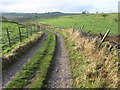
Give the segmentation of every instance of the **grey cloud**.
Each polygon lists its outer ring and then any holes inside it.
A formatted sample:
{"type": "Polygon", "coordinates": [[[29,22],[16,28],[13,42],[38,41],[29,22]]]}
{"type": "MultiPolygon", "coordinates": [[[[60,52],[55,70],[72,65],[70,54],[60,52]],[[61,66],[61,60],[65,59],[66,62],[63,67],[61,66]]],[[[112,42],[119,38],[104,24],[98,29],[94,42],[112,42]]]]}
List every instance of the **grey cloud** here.
{"type": "Polygon", "coordinates": [[[40,12],[53,11],[57,10],[65,12],[80,12],[84,10],[89,10],[87,11],[93,12],[100,11],[100,12],[104,11],[109,12],[113,12],[117,11],[117,8],[118,0],[98,0],[100,1],[96,0],[1,0],[0,3],[0,9],[3,8],[4,10],[12,12],[12,11],[19,12],[40,12]]]}

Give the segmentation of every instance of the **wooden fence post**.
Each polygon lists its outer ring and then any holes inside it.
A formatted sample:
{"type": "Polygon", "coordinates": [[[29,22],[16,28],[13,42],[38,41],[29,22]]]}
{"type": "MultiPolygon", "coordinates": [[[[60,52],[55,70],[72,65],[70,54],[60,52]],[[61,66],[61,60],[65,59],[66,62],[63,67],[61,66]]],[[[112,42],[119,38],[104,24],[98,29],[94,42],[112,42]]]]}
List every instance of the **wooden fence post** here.
{"type": "Polygon", "coordinates": [[[32,35],[32,25],[31,27],[31,37],[32,35]]]}
{"type": "Polygon", "coordinates": [[[21,32],[20,27],[18,28],[19,32],[19,39],[21,43],[22,41],[21,32]]]}
{"type": "Polygon", "coordinates": [[[83,30],[84,26],[84,25],[79,29],[83,30]]]}
{"type": "Polygon", "coordinates": [[[76,23],[73,25],[73,29],[72,33],[74,33],[75,29],[76,23]]]}
{"type": "Polygon", "coordinates": [[[101,46],[102,42],[104,42],[105,39],[108,35],[110,31],[109,29],[105,34],[100,42],[99,47],[101,46]]]}
{"type": "Polygon", "coordinates": [[[26,36],[28,39],[28,28],[26,24],[26,36]]]}
{"type": "Polygon", "coordinates": [[[111,30],[108,30],[103,37],[101,41],[101,44],[103,42],[108,35],[110,31],[111,30]]]}
{"type": "Polygon", "coordinates": [[[40,29],[40,26],[38,24],[37,29],[37,33],[40,29]]]}
{"type": "Polygon", "coordinates": [[[40,28],[43,26],[39,26],[39,30],[43,30],[40,28]]]}
{"type": "Polygon", "coordinates": [[[34,32],[36,32],[35,28],[35,24],[34,27],[34,32]]]}
{"type": "Polygon", "coordinates": [[[10,36],[9,33],[8,28],[6,28],[7,35],[9,43],[10,48],[11,46],[10,36]]]}

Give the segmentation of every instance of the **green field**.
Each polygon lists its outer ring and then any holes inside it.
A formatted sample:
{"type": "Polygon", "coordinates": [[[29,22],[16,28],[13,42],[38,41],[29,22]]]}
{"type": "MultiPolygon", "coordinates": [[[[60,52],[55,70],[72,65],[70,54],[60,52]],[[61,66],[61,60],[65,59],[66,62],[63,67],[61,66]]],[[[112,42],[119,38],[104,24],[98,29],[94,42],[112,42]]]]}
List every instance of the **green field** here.
{"type": "MultiPolygon", "coordinates": [[[[19,31],[19,27],[23,27],[20,29],[21,35],[22,42],[23,40],[24,42],[26,38],[27,40],[27,35],[30,39],[32,35],[31,33],[31,27],[33,31],[34,29],[34,27],[28,26],[27,27],[27,32],[26,29],[25,25],[20,24],[8,21],[5,22],[2,22],[2,44],[0,44],[2,46],[3,52],[4,53],[8,52],[9,50],[16,46],[16,44],[19,44],[20,42],[20,38],[19,34],[20,36],[19,31]],[[8,29],[8,31],[10,39],[10,44],[9,42],[8,35],[6,29],[8,29]]],[[[34,32],[35,31],[32,32],[33,34],[34,32]]]]}
{"type": "Polygon", "coordinates": [[[118,34],[118,15],[115,13],[110,13],[108,14],[88,14],[74,15],[70,15],[58,17],[56,17],[45,19],[39,19],[33,20],[30,22],[35,22],[47,24],[57,27],[64,28],[68,28],[68,29],[75,25],[75,27],[73,28],[78,29],[84,25],[84,29],[82,30],[87,31],[91,30],[91,32],[96,33],[100,33],[98,32],[104,33],[109,29],[111,30],[110,34],[118,34]],[[76,26],[75,24],[76,22],[76,26]]]}
{"type": "MultiPolygon", "coordinates": [[[[29,23],[31,24],[30,25],[19,24],[11,21],[4,21],[6,22],[1,21],[2,23],[2,44],[0,44],[1,47],[2,45],[3,52],[1,53],[6,54],[7,58],[8,59],[4,59],[3,64],[4,70],[13,64],[13,66],[17,62],[18,58],[22,58],[19,60],[23,60],[25,59],[20,56],[24,57],[24,53],[29,52],[30,49],[31,47],[35,45],[34,42],[36,43],[39,40],[42,45],[38,48],[34,48],[38,51],[31,57],[33,58],[26,57],[29,58],[29,59],[20,70],[5,87],[6,88],[43,88],[45,85],[46,80],[50,78],[49,75],[54,75],[48,72],[52,72],[53,68],[58,69],[60,70],[56,71],[57,75],[58,75],[59,79],[64,79],[61,81],[66,80],[67,82],[67,78],[71,78],[72,82],[71,86],[74,88],[108,88],[115,87],[117,81],[117,69],[116,56],[118,56],[117,51],[116,49],[115,54],[114,56],[114,50],[109,51],[107,47],[111,48],[110,43],[109,47],[106,43],[106,47],[105,47],[95,39],[93,38],[80,37],[80,34],[73,33],[72,29],[68,34],[68,30],[60,30],[55,28],[55,29],[47,27],[42,27],[42,25],[41,25],[40,29],[42,33],[40,35],[38,28],[31,25],[32,24],[35,23],[35,26],[37,26],[41,24],[46,24],[56,27],[61,28],[71,29],[72,28],[76,29],[80,29],[84,25],[83,31],[87,32],[91,30],[91,33],[100,33],[104,34],[109,28],[111,30],[110,35],[114,35],[118,34],[118,15],[114,13],[108,13],[110,14],[103,13],[101,14],[91,14],[69,15],[65,15],[57,17],[41,18],[31,19],[25,23],[29,23]],[[65,76],[65,80],[62,75],[63,74],[65,74],[68,69],[63,69],[60,73],[61,68],[57,67],[53,59],[58,60],[54,57],[56,57],[61,60],[66,61],[64,60],[69,59],[70,61],[69,66],[70,64],[70,77],[66,77],[66,74],[65,76]],[[57,55],[63,54],[64,50],[60,49],[61,50],[57,50],[58,47],[63,48],[64,46],[61,41],[58,40],[60,39],[56,34],[55,36],[55,32],[61,34],[61,39],[62,41],[62,37],[65,42],[66,50],[68,51],[64,52],[69,56],[65,56],[57,57],[57,55]],[[23,47],[21,46],[16,49],[15,48],[15,47],[20,45],[24,43],[23,47]],[[6,30],[8,30],[8,32],[10,36],[10,44],[9,41],[8,35],[6,30]],[[36,35],[38,35],[39,39],[36,38],[32,38],[36,35]],[[46,34],[45,39],[43,36],[45,30],[46,34]],[[20,41],[20,33],[21,31],[21,37],[22,41],[20,41]],[[14,53],[10,53],[11,49],[14,53]],[[19,27],[21,27],[21,28],[19,32],[19,27]],[[12,58],[11,57],[15,57],[14,59],[12,58]],[[44,42],[43,39],[40,38],[44,38],[44,42]],[[60,46],[57,44],[61,44],[60,46]],[[7,57],[8,56],[10,56],[10,58],[7,57]],[[25,42],[30,41],[27,43],[25,42]],[[97,46],[99,45],[100,47],[97,46]]],[[[66,62],[61,62],[57,61],[59,66],[63,68],[62,64],[66,64],[67,66],[66,62]]],[[[30,52],[34,53],[34,50],[31,50],[30,52]]],[[[30,55],[32,54],[27,53],[30,55]]],[[[53,84],[56,85],[57,87],[57,84],[53,84]]],[[[57,79],[56,76],[55,79],[57,79]]]]}

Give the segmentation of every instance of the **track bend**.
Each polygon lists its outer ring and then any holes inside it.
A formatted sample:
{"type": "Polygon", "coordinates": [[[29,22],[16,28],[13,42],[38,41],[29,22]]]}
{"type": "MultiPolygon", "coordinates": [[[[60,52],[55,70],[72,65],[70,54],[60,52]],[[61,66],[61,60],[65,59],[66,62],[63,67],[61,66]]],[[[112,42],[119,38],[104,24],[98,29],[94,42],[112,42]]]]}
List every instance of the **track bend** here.
{"type": "MultiPolygon", "coordinates": [[[[72,83],[72,79],[70,75],[71,71],[70,73],[69,59],[67,55],[66,48],[65,49],[65,44],[64,40],[61,35],[56,32],[52,32],[56,35],[57,39],[57,44],[55,54],[53,63],[52,63],[49,75],[46,77],[48,77],[46,81],[45,87],[50,88],[71,88],[72,83]]],[[[51,30],[46,29],[49,31],[51,30]]]]}

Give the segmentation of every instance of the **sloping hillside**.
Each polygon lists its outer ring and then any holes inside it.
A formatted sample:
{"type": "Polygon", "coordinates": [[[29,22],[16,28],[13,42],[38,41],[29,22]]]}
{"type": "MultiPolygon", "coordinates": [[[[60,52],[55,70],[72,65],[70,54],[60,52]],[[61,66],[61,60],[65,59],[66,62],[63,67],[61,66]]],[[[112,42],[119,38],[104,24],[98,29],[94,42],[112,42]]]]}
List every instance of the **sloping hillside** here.
{"type": "Polygon", "coordinates": [[[37,19],[32,22],[37,22],[51,25],[55,27],[66,28],[71,28],[73,25],[75,29],[78,29],[84,25],[84,29],[82,30],[87,31],[91,30],[91,32],[99,33],[97,32],[105,33],[109,28],[111,31],[110,35],[111,34],[118,34],[118,15],[114,13],[113,14],[111,13],[107,14],[88,14],[74,15],[70,15],[66,16],[56,17],[45,19],[37,19]]]}

